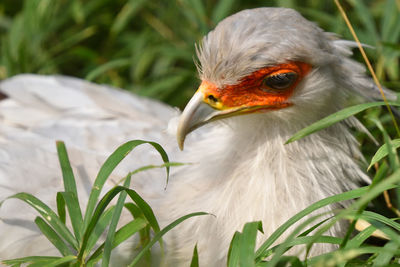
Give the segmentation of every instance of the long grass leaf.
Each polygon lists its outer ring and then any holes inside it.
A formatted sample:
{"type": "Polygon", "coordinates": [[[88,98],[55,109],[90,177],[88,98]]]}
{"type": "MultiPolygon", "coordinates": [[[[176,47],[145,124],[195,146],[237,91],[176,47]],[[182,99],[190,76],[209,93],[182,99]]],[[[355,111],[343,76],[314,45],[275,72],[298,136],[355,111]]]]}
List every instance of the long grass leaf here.
{"type": "Polygon", "coordinates": [[[65,256],[73,254],[73,250],[72,252],[56,232],[40,217],[36,217],[35,222],[38,227],[40,230],[46,237],[60,252],[63,256],[65,256]]]}
{"type": "MultiPolygon", "coordinates": [[[[120,228],[115,234],[115,236],[113,242],[112,248],[116,247],[131,236],[147,226],[149,224],[148,223],[145,219],[141,218],[137,218],[120,228]]],[[[99,246],[96,250],[89,258],[87,262],[87,266],[93,265],[102,258],[104,246],[104,242],[103,244],[99,246]]]]}
{"type": "Polygon", "coordinates": [[[197,247],[197,244],[196,244],[193,251],[190,267],[199,267],[199,259],[197,247]]]}
{"type": "Polygon", "coordinates": [[[111,206],[102,213],[94,228],[92,233],[89,238],[85,253],[85,254],[89,254],[109,224],[112,218],[112,216],[115,206],[111,206]]]}
{"type": "Polygon", "coordinates": [[[366,28],[369,36],[372,37],[373,44],[374,44],[378,43],[379,37],[372,14],[368,8],[366,6],[363,1],[359,1],[355,0],[357,1],[352,1],[354,4],[355,10],[358,15],[357,17],[360,19],[366,28]]]}
{"type": "Polygon", "coordinates": [[[134,266],[151,247],[162,238],[162,236],[184,221],[192,217],[205,215],[209,215],[208,213],[202,212],[194,212],[196,213],[191,213],[187,215],[181,217],[176,220],[170,224],[168,225],[160,231],[155,234],[153,238],[138,254],[134,259],[129,266],[134,266]]]}
{"type": "Polygon", "coordinates": [[[81,211],[79,206],[79,202],[76,196],[73,192],[59,192],[59,193],[63,198],[66,204],[74,233],[77,240],[80,241],[82,236],[82,226],[83,220],[81,211]]]}
{"type": "MultiPolygon", "coordinates": [[[[124,206],[124,203],[127,195],[125,191],[122,191],[117,201],[117,203],[114,210],[113,215],[108,231],[104,247],[104,250],[102,260],[102,265],[103,267],[107,267],[109,264],[111,255],[111,251],[113,247],[113,244],[115,236],[115,231],[120,218],[121,213],[124,206]]],[[[131,174],[129,174],[126,179],[124,183],[124,187],[129,187],[131,180],[131,174]]]]}
{"type": "MultiPolygon", "coordinates": [[[[341,219],[356,219],[361,216],[355,212],[365,205],[375,198],[384,191],[397,187],[398,182],[400,182],[400,169],[393,173],[393,174],[374,186],[369,186],[369,190],[364,194],[348,208],[336,214],[336,216],[328,223],[323,226],[314,233],[314,236],[317,237],[324,233],[341,219]]],[[[377,227],[376,221],[370,221],[371,224],[373,224],[388,236],[394,239],[400,243],[400,239],[398,235],[394,231],[387,227],[384,227],[382,224],[377,227]]]]}
{"type": "Polygon", "coordinates": [[[94,212],[84,233],[80,249],[78,256],[78,258],[81,262],[87,255],[87,248],[89,239],[91,235],[99,221],[100,216],[101,216],[108,205],[113,199],[117,194],[124,190],[124,188],[120,186],[114,188],[107,192],[104,196],[99,202],[94,212]]]}
{"type": "MultiPolygon", "coordinates": [[[[127,189],[127,192],[129,196],[137,205],[140,209],[143,214],[144,218],[148,221],[150,226],[157,235],[160,231],[160,228],[156,218],[153,211],[149,205],[133,190],[131,189],[127,189]]],[[[163,253],[164,248],[162,239],[161,238],[157,241],[159,241],[162,255],[163,253]]],[[[145,234],[148,235],[149,233],[145,234]]],[[[147,245],[148,244],[144,245],[147,246],[147,245]]]]}
{"type": "Polygon", "coordinates": [[[42,265],[38,265],[37,267],[46,267],[61,266],[59,265],[64,266],[64,264],[69,263],[76,260],[77,258],[77,257],[73,255],[69,255],[64,257],[42,265]]]}
{"type": "Polygon", "coordinates": [[[232,11],[233,10],[235,1],[233,0],[226,0],[224,1],[218,1],[218,2],[214,9],[212,13],[212,21],[216,24],[224,18],[228,16],[232,11]]]}
{"type": "Polygon", "coordinates": [[[58,155],[59,160],[62,172],[64,186],[65,192],[60,193],[63,197],[69,213],[72,226],[75,234],[76,240],[80,241],[82,236],[82,221],[83,223],[81,208],[78,199],[78,194],[75,179],[71,165],[68,156],[66,148],[64,143],[60,141],[57,141],[56,144],[58,155]]]}
{"type": "Polygon", "coordinates": [[[305,209],[301,211],[292,217],[288,220],[276,230],[270,236],[259,248],[256,253],[256,257],[260,258],[263,257],[264,253],[287,229],[298,221],[312,212],[322,207],[341,201],[357,198],[368,192],[369,187],[363,187],[357,189],[326,198],[319,201],[311,205],[305,209]]]}
{"type": "Polygon", "coordinates": [[[24,257],[15,259],[5,260],[1,260],[0,263],[6,265],[11,265],[29,263],[40,262],[44,262],[53,261],[59,259],[60,259],[60,257],[50,256],[31,256],[27,257],[24,257]]]}
{"type": "MultiPolygon", "coordinates": [[[[158,168],[173,167],[186,165],[191,163],[189,163],[188,163],[170,162],[159,165],[149,165],[143,166],[131,172],[130,171],[130,175],[134,175],[141,172],[149,170],[158,168]]],[[[165,188],[166,188],[169,181],[167,178],[165,188]]],[[[116,184],[122,183],[121,182],[126,179],[124,178],[116,184]]]]}
{"type": "Polygon", "coordinates": [[[400,25],[398,18],[398,9],[396,6],[396,0],[387,0],[385,4],[384,13],[382,17],[381,29],[382,37],[382,41],[389,41],[393,36],[395,39],[393,40],[396,40],[396,34],[399,32],[394,29],[398,29],[400,28],[395,26],[400,25]]]}
{"type": "Polygon", "coordinates": [[[381,94],[383,100],[389,113],[395,129],[398,135],[399,137],[400,135],[400,131],[399,127],[387,100],[387,98],[384,93],[383,88],[367,56],[361,43],[358,38],[356,33],[347,15],[339,1],[340,0],[334,0],[335,3],[353,37],[356,42],[360,52],[372,76],[374,82],[378,88],[381,94]]]}
{"type": "Polygon", "coordinates": [[[131,63],[131,59],[129,58],[124,58],[120,59],[117,59],[110,61],[105,64],[103,64],[96,68],[92,70],[86,75],[85,79],[89,81],[93,81],[99,76],[106,72],[114,69],[128,67],[131,63]]]}
{"type": "Polygon", "coordinates": [[[63,196],[62,197],[61,192],[58,192],[56,197],[57,211],[59,217],[61,221],[65,224],[66,222],[66,217],[65,202],[63,196]]]}
{"type": "Polygon", "coordinates": [[[71,192],[78,196],[77,189],[73,172],[68,156],[67,151],[65,145],[62,141],[57,141],[56,144],[59,161],[61,167],[63,178],[65,192],[71,192]]]}
{"type": "MultiPolygon", "coordinates": [[[[11,196],[5,200],[12,198],[19,199],[23,201],[32,207],[39,212],[42,217],[52,226],[57,233],[75,249],[78,250],[78,245],[77,241],[68,229],[56,214],[55,212],[50,209],[47,205],[37,198],[30,194],[26,193],[18,193],[11,196]]],[[[1,207],[1,202],[0,205],[1,207]]]]}
{"type": "Polygon", "coordinates": [[[399,160],[395,150],[392,144],[392,141],[387,132],[380,121],[376,119],[372,119],[370,120],[374,121],[377,126],[382,133],[384,138],[385,143],[387,146],[388,155],[391,168],[395,170],[399,168],[399,160]]]}
{"type": "Polygon", "coordinates": [[[347,249],[343,249],[324,254],[308,259],[308,266],[335,266],[339,264],[344,263],[349,260],[365,254],[371,254],[389,252],[394,254],[399,255],[399,251],[393,251],[387,248],[380,247],[374,246],[367,246],[363,247],[347,249]]]}
{"type": "MultiPolygon", "coordinates": [[[[268,262],[266,266],[268,267],[275,266],[278,264],[281,258],[286,251],[289,246],[289,243],[293,241],[305,227],[306,227],[317,220],[329,214],[329,212],[325,212],[325,213],[314,215],[303,220],[302,223],[296,226],[293,231],[291,231],[289,235],[285,238],[284,242],[280,243],[277,247],[272,257],[268,262]]],[[[309,241],[311,242],[307,243],[306,249],[306,257],[307,257],[310,250],[315,241],[309,241]]],[[[312,239],[316,240],[320,235],[316,235],[311,237],[312,239]]],[[[261,260],[257,256],[256,261],[258,262],[261,260]]],[[[262,257],[265,258],[265,256],[262,257]]]]}
{"type": "Polygon", "coordinates": [[[400,224],[395,221],[375,212],[369,211],[365,211],[362,213],[362,217],[367,220],[374,220],[379,221],[395,229],[400,232],[400,224]]]}
{"type": "MultiPolygon", "coordinates": [[[[396,183],[400,180],[400,169],[386,179],[372,187],[368,186],[356,189],[333,196],[318,201],[298,213],[292,217],[277,229],[260,247],[256,252],[256,256],[258,261],[262,259],[266,249],[272,245],[289,227],[312,212],[322,207],[338,202],[357,198],[361,198],[351,205],[352,210],[369,202],[385,190],[388,190],[396,187],[396,183]]],[[[329,224],[328,223],[319,230],[321,234],[328,229],[350,211],[346,210],[334,217],[329,224]]],[[[319,236],[316,233],[315,236],[319,236]]]]}
{"type": "Polygon", "coordinates": [[[371,225],[356,235],[346,244],[345,248],[356,248],[362,245],[366,239],[368,239],[375,231],[376,229],[377,228],[371,225]]]}
{"type": "Polygon", "coordinates": [[[142,212],[138,206],[133,203],[129,202],[130,203],[125,203],[124,206],[131,214],[133,218],[137,218],[142,217],[144,218],[144,216],[142,212]]]}
{"type": "MultiPolygon", "coordinates": [[[[158,223],[151,208],[134,190],[126,188],[121,186],[117,186],[112,189],[106,193],[100,201],[96,208],[85,232],[82,241],[81,247],[78,256],[79,260],[83,260],[87,255],[88,251],[87,248],[89,239],[99,220],[99,218],[107,206],[113,199],[114,197],[122,191],[126,191],[130,197],[137,205],[142,211],[145,217],[156,233],[160,231],[158,223]]],[[[162,247],[161,239],[160,244],[162,247]]]]}
{"type": "Polygon", "coordinates": [[[230,246],[228,252],[228,267],[234,267],[239,266],[239,247],[241,236],[242,235],[240,232],[236,231],[230,243],[230,246]]]}
{"type": "MultiPolygon", "coordinates": [[[[371,103],[366,103],[353,106],[343,109],[324,118],[304,128],[296,133],[290,138],[284,144],[288,144],[323,129],[328,127],[336,123],[352,116],[369,108],[385,105],[385,102],[369,102],[371,103]]],[[[396,106],[400,106],[400,103],[389,102],[390,105],[396,106]]]]}
{"type": "Polygon", "coordinates": [[[262,225],[261,221],[257,221],[259,222],[253,222],[247,223],[244,225],[242,233],[240,238],[239,251],[239,265],[242,266],[255,266],[254,255],[257,236],[257,231],[263,232],[262,231],[262,225]]]}
{"type": "Polygon", "coordinates": [[[383,266],[387,266],[392,259],[395,253],[391,252],[393,251],[397,251],[400,245],[394,242],[388,242],[388,243],[384,245],[385,250],[381,253],[380,252],[376,258],[375,257],[374,264],[371,266],[376,267],[383,266]]]}
{"type": "Polygon", "coordinates": [[[120,228],[116,233],[115,236],[113,243],[113,248],[116,247],[135,233],[142,229],[148,225],[147,221],[141,218],[138,218],[120,228]]]}
{"type": "MultiPolygon", "coordinates": [[[[94,208],[95,208],[98,198],[106,180],[118,164],[136,147],[143,144],[148,144],[154,147],[158,151],[161,156],[164,163],[168,163],[169,161],[168,157],[164,149],[158,144],[154,142],[145,141],[141,140],[133,140],[125,143],[119,147],[110,155],[102,166],[97,176],[90,194],[88,202],[84,219],[84,229],[88,228],[89,221],[92,217],[94,208]]],[[[169,176],[169,166],[166,166],[167,180],[169,176]]]]}
{"type": "MultiPolygon", "coordinates": [[[[378,162],[388,155],[388,146],[386,143],[379,148],[371,160],[370,164],[368,168],[369,169],[376,163],[378,162]]],[[[400,139],[395,139],[391,141],[392,148],[395,149],[399,148],[400,146],[400,139]]]]}
{"type": "Polygon", "coordinates": [[[121,32],[125,27],[128,23],[135,15],[144,5],[146,1],[144,0],[130,0],[123,6],[121,10],[117,15],[113,23],[110,28],[110,33],[114,35],[114,36],[121,32]]]}

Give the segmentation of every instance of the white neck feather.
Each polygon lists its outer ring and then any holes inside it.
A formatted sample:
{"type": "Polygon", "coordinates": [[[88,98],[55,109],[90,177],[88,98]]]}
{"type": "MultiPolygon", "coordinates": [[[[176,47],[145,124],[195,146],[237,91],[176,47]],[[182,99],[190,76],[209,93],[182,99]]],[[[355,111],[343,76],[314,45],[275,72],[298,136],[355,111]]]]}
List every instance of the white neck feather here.
{"type": "Polygon", "coordinates": [[[221,248],[228,248],[230,240],[236,230],[241,230],[245,222],[262,220],[265,234],[260,242],[270,235],[275,229],[292,216],[309,205],[325,197],[355,188],[361,179],[368,179],[358,166],[356,158],[361,159],[356,141],[344,124],[338,124],[291,144],[284,145],[285,141],[304,125],[292,125],[279,118],[274,110],[272,117],[265,114],[257,114],[233,118],[216,123],[204,131],[203,137],[194,136],[195,140],[188,140],[188,150],[183,161],[193,163],[174,175],[169,188],[168,199],[165,203],[165,209],[161,209],[162,217],[171,220],[195,211],[204,211],[216,215],[191,220],[178,227],[175,233],[184,242],[176,245],[174,252],[179,251],[184,255],[189,255],[197,242],[203,261],[207,262],[206,266],[219,265],[225,256],[221,254],[221,248]]]}

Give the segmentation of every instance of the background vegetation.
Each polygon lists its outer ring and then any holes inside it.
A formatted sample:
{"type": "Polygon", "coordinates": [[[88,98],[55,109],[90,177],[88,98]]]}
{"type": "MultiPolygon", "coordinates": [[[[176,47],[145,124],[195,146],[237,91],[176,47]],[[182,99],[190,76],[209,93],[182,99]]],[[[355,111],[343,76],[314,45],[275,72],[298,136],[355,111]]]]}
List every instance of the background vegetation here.
{"type": "MultiPolygon", "coordinates": [[[[222,0],[155,0],[149,1],[141,0],[1,0],[0,8],[0,80],[20,73],[61,74],[84,78],[99,83],[105,83],[164,101],[172,105],[183,107],[199,83],[193,61],[194,43],[198,41],[223,18],[242,9],[266,6],[280,6],[294,8],[327,31],[334,32],[346,39],[352,38],[333,1],[304,0],[246,1],[222,0]]],[[[368,50],[369,57],[375,65],[378,75],[390,88],[399,89],[400,21],[398,0],[349,0],[342,2],[362,42],[377,48],[368,50]]]]}
{"type": "MultiPolygon", "coordinates": [[[[239,10],[263,6],[277,6],[292,7],[327,31],[334,32],[346,39],[353,40],[333,1],[308,0],[243,1],[225,0],[151,0],[1,0],[0,5],[0,80],[20,73],[63,74],[82,78],[99,83],[105,83],[164,101],[172,105],[183,107],[199,83],[193,61],[194,43],[198,41],[223,18],[239,10]]],[[[392,148],[400,147],[400,139],[390,141],[390,137],[398,137],[385,109],[370,109],[358,116],[378,140],[387,145],[380,150],[382,155],[389,155],[388,160],[375,158],[378,164],[371,174],[375,176],[373,186],[332,197],[309,207],[314,210],[320,205],[363,196],[352,206],[354,210],[341,212],[321,229],[327,229],[338,219],[348,218],[353,219],[361,217],[369,221],[374,225],[353,238],[349,235],[344,238],[325,237],[322,230],[314,236],[308,236],[314,228],[305,224],[280,247],[271,247],[272,243],[292,224],[311,211],[305,210],[281,227],[276,234],[272,235],[261,248],[241,260],[241,248],[254,251],[254,241],[257,231],[261,226],[257,223],[249,224],[233,238],[230,255],[230,266],[237,266],[238,262],[254,262],[259,266],[266,266],[265,258],[273,254],[268,266],[290,263],[299,266],[305,265],[296,258],[281,256],[292,245],[322,242],[341,244],[341,250],[315,258],[308,263],[324,266],[329,259],[333,265],[348,266],[368,264],[378,266],[392,262],[394,267],[400,256],[400,224],[388,218],[364,209],[370,201],[386,189],[394,188],[400,181],[399,161],[392,148]],[[393,240],[382,247],[370,246],[363,243],[377,227],[393,240]],[[368,259],[352,261],[353,256],[368,254],[368,259]]],[[[400,46],[400,0],[347,0],[342,3],[361,41],[376,48],[366,50],[381,83],[394,90],[400,91],[399,69],[400,46]]],[[[155,233],[162,232],[151,217],[142,216],[150,208],[136,203],[140,209],[138,217],[147,221],[136,221],[136,228],[129,226],[130,232],[118,232],[104,243],[107,248],[104,253],[108,257],[112,247],[132,234],[151,226],[155,233]]],[[[71,236],[70,243],[83,253],[91,248],[79,237],[85,235],[88,240],[95,223],[92,228],[75,230],[76,240],[71,236]]],[[[58,221],[65,224],[65,204],[70,209],[68,202],[69,194],[74,194],[74,186],[67,188],[57,200],[60,208],[58,221]]],[[[357,134],[368,163],[378,149],[364,134],[357,134]]],[[[72,256],[62,244],[58,243],[59,249],[68,261],[84,261],[82,255],[72,256]]],[[[39,220],[38,224],[44,232],[53,234],[50,226],[39,220]]],[[[95,251],[90,260],[97,263],[103,252],[95,251]]],[[[378,201],[373,204],[382,213],[385,203],[378,201]]],[[[384,213],[392,218],[398,210],[394,208],[384,213]]],[[[118,187],[113,192],[126,191],[128,195],[133,193],[126,188],[118,187]]],[[[359,53],[355,50],[355,57],[361,60],[359,53]]],[[[365,110],[366,106],[361,106],[356,112],[365,110]]],[[[16,196],[26,200],[32,196],[16,196]]],[[[97,199],[91,202],[93,210],[97,199]]],[[[71,176],[63,182],[74,180],[71,176]]],[[[122,209],[122,201],[116,209],[122,209]]],[[[350,116],[345,110],[343,117],[350,116]]],[[[89,225],[89,221],[85,219],[85,225],[89,225]]],[[[80,221],[76,221],[74,225],[80,225],[80,221]]],[[[111,222],[111,214],[107,220],[111,222]]],[[[40,259],[51,261],[55,259],[40,259]]]]}

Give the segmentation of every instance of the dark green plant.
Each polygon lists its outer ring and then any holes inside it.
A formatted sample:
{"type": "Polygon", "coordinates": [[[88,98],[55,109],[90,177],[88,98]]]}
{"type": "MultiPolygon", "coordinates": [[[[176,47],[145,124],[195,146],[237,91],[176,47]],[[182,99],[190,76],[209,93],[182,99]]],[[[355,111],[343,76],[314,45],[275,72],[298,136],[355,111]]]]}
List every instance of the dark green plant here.
{"type": "Polygon", "coordinates": [[[206,214],[202,212],[192,213],[177,219],[163,229],[160,228],[151,208],[130,186],[131,176],[139,172],[153,168],[165,168],[168,178],[170,166],[178,166],[183,164],[170,162],[164,149],[157,143],[139,140],[132,140],[122,145],[114,152],[108,158],[102,166],[94,182],[86,208],[86,212],[82,216],[74,175],[70,164],[64,142],[57,142],[58,154],[63,176],[64,192],[57,192],[57,213],[44,203],[29,193],[19,193],[9,197],[19,199],[25,202],[33,208],[37,210],[40,216],[36,217],[35,222],[39,229],[60,252],[61,257],[35,256],[4,260],[0,263],[7,265],[14,266],[26,263],[44,266],[56,266],[67,263],[73,266],[92,266],[101,260],[102,266],[108,266],[112,249],[116,247],[133,235],[140,232],[142,236],[142,250],[136,255],[131,264],[133,266],[139,262],[150,250],[157,241],[163,250],[162,236],[167,232],[188,218],[206,214]],[[162,157],[164,164],[160,166],[149,165],[138,169],[130,173],[125,177],[123,186],[116,186],[105,194],[99,201],[99,196],[106,181],[113,170],[133,149],[142,144],[149,144],[155,148],[162,157]],[[116,229],[123,207],[127,208],[133,215],[133,220],[118,229],[116,229]],[[108,226],[107,238],[103,241],[100,240],[101,236],[108,226]],[[72,232],[66,224],[67,212],[72,226],[72,232]],[[117,204],[110,206],[110,202],[119,194],[117,204]],[[127,195],[132,202],[125,203],[127,195]],[[150,236],[150,228],[154,234],[154,238],[150,236]]]}

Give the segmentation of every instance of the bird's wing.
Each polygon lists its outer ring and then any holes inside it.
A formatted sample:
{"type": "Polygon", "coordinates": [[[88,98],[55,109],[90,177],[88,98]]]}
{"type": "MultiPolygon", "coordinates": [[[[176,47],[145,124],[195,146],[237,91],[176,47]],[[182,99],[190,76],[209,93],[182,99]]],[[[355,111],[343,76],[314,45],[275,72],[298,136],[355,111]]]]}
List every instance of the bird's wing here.
{"type": "MultiPolygon", "coordinates": [[[[169,119],[177,114],[176,110],[156,101],[138,97],[121,90],[93,84],[79,79],[57,76],[19,75],[0,83],[0,91],[9,97],[0,101],[0,201],[18,192],[29,192],[54,208],[56,192],[63,191],[61,174],[56,151],[55,140],[65,141],[77,180],[79,197],[82,202],[80,207],[85,207],[91,186],[101,165],[109,154],[124,142],[133,139],[142,139],[160,142],[169,153],[177,149],[173,139],[165,132],[169,119]]],[[[41,236],[33,221],[38,214],[31,207],[19,200],[10,199],[4,202],[0,209],[0,259],[33,255],[58,255],[50,243],[41,236]]],[[[162,163],[160,156],[149,147],[143,147],[126,158],[113,174],[112,179],[107,182],[106,188],[110,188],[129,171],[144,165],[162,163]]],[[[165,184],[165,173],[157,170],[138,177],[134,184],[143,192],[162,192],[165,184]]]]}

